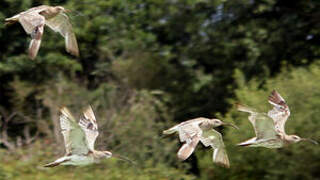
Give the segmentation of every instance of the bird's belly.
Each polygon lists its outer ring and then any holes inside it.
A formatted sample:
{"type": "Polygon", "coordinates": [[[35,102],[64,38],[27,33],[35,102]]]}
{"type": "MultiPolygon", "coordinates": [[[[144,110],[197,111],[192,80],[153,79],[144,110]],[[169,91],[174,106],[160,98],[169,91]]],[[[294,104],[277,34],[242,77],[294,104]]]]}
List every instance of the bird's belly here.
{"type": "Polygon", "coordinates": [[[91,156],[85,156],[73,155],[70,157],[70,161],[65,161],[67,162],[62,163],[62,165],[72,165],[79,166],[91,164],[95,162],[93,157],[91,156]]]}

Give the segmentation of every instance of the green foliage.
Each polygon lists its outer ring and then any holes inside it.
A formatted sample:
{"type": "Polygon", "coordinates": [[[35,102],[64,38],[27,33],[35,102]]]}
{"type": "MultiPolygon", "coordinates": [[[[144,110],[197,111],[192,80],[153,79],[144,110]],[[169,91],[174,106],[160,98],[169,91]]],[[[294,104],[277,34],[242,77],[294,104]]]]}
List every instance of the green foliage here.
{"type": "Polygon", "coordinates": [[[144,164],[139,164],[135,165],[120,161],[116,159],[109,159],[101,161],[100,163],[82,167],[66,166],[51,168],[45,168],[41,166],[49,161],[47,160],[56,155],[52,148],[46,148],[42,145],[36,143],[32,148],[28,148],[22,151],[15,153],[14,155],[2,152],[0,156],[2,160],[2,164],[0,168],[0,179],[6,180],[7,179],[17,180],[21,179],[30,180],[39,180],[46,179],[50,180],[61,179],[76,179],[87,180],[96,179],[100,180],[105,179],[109,180],[120,179],[154,180],[164,179],[169,180],[181,179],[186,180],[194,179],[194,177],[190,175],[185,175],[185,172],[159,163],[155,164],[145,161],[144,164]],[[143,168],[141,165],[147,166],[143,168]],[[9,159],[8,156],[12,156],[9,159]]]}

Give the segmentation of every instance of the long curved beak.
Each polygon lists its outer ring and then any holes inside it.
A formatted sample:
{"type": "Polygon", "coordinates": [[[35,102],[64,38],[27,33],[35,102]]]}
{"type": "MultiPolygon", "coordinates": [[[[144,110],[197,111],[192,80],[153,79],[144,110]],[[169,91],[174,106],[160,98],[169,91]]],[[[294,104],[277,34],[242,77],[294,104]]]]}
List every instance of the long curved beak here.
{"type": "Polygon", "coordinates": [[[318,145],[319,143],[317,141],[307,138],[303,138],[300,140],[307,141],[308,141],[314,144],[318,145]]]}
{"type": "Polygon", "coordinates": [[[65,9],[64,11],[65,13],[69,13],[73,11],[69,9],[65,9]]]}
{"type": "Polygon", "coordinates": [[[239,129],[240,128],[235,125],[231,123],[225,123],[224,121],[223,125],[226,125],[231,126],[236,129],[239,130],[239,129]]]}
{"type": "Polygon", "coordinates": [[[131,160],[124,156],[117,154],[113,154],[113,158],[114,157],[118,159],[123,161],[128,162],[134,165],[138,165],[137,164],[136,162],[131,160]]]}

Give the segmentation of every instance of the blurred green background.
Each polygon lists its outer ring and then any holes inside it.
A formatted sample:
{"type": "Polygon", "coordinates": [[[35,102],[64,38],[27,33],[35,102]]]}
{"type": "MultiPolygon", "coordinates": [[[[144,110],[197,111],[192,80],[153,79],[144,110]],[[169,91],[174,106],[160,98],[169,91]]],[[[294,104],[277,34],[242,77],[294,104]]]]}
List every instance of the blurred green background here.
{"type": "Polygon", "coordinates": [[[315,180],[320,179],[320,147],[309,143],[298,143],[282,149],[250,148],[236,148],[235,144],[252,137],[254,133],[245,113],[237,112],[233,106],[234,102],[241,102],[265,112],[272,107],[267,103],[267,96],[275,88],[286,100],[291,110],[291,115],[286,127],[288,133],[310,138],[320,141],[320,61],[320,1],[287,0],[96,0],[1,0],[0,5],[0,20],[41,4],[60,5],[72,10],[69,16],[78,40],[80,51],[80,57],[76,58],[65,53],[63,37],[46,27],[38,57],[33,61],[27,58],[27,51],[30,38],[19,24],[8,26],[0,23],[0,179],[48,180],[59,179],[133,179],[142,180],[209,179],[252,180],[256,179],[315,180]],[[92,105],[97,117],[100,132],[95,149],[106,149],[129,158],[137,162],[137,166],[114,159],[105,160],[100,163],[84,167],[60,167],[46,169],[41,166],[65,154],[58,124],[59,107],[66,105],[78,118],[80,113],[88,104],[92,105]],[[237,124],[241,129],[237,131],[230,128],[217,129],[223,134],[231,165],[230,169],[221,168],[212,162],[212,150],[199,144],[194,155],[184,162],[177,161],[176,153],[180,145],[177,136],[163,137],[161,131],[175,124],[199,116],[212,118],[217,117],[225,121],[237,124]]]}

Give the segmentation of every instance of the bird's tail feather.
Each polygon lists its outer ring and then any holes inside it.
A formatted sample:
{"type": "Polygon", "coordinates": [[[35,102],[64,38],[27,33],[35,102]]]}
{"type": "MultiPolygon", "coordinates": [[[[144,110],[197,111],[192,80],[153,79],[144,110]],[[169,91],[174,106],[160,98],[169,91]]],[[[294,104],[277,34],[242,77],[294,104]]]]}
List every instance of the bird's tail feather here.
{"type": "Polygon", "coordinates": [[[44,167],[53,167],[57,166],[61,164],[61,162],[53,162],[51,163],[45,164],[44,167]]]}
{"type": "Polygon", "coordinates": [[[177,131],[175,126],[171,128],[163,131],[163,134],[166,135],[172,134],[176,132],[177,131]]]}
{"type": "Polygon", "coordinates": [[[60,164],[65,162],[70,161],[70,159],[66,157],[62,157],[62,158],[56,160],[56,161],[49,163],[43,166],[46,167],[54,167],[60,165],[60,164]]]}
{"type": "Polygon", "coordinates": [[[236,145],[241,146],[249,146],[253,144],[254,144],[255,140],[256,142],[256,137],[255,137],[253,138],[252,138],[238,144],[236,145]]]}
{"type": "Polygon", "coordinates": [[[5,21],[5,25],[10,25],[15,23],[18,22],[19,19],[16,17],[12,17],[10,18],[6,18],[5,21]]]}
{"type": "Polygon", "coordinates": [[[244,146],[242,147],[249,146],[252,144],[252,143],[243,142],[243,143],[236,144],[239,146],[244,146]]]}
{"type": "Polygon", "coordinates": [[[256,110],[252,108],[242,104],[238,103],[234,104],[236,105],[237,110],[244,112],[252,113],[256,113],[256,110]]]}

